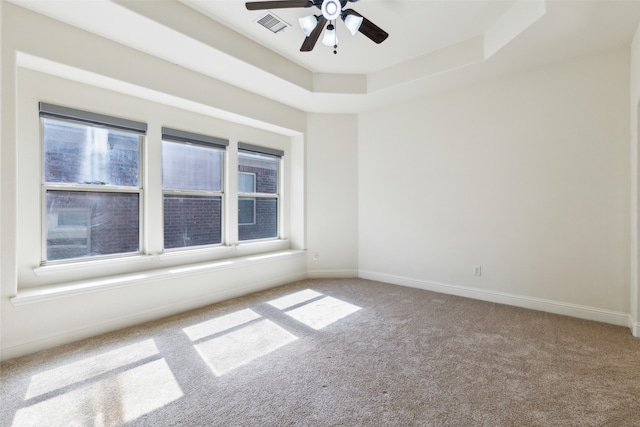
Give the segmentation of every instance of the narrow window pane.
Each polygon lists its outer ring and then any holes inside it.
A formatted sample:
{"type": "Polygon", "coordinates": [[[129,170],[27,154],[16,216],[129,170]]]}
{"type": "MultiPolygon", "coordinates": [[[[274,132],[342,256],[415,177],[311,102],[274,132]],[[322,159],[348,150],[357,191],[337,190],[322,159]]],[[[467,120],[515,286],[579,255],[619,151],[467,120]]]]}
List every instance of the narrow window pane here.
{"type": "Polygon", "coordinates": [[[44,130],[44,178],[46,183],[66,183],[139,187],[139,172],[140,142],[141,138],[139,134],[66,121],[44,118],[43,122],[44,130]]]}
{"type": "Polygon", "coordinates": [[[256,173],[239,172],[238,177],[238,192],[243,193],[256,193],[256,173]]]}
{"type": "Polygon", "coordinates": [[[238,167],[239,177],[243,173],[248,173],[255,174],[255,193],[277,194],[277,172],[278,158],[271,156],[240,152],[238,158],[238,167]]]}
{"type": "Polygon", "coordinates": [[[46,229],[47,260],[58,260],[116,254],[135,253],[139,251],[139,195],[135,193],[113,193],[58,191],[49,190],[46,194],[46,229]]]}
{"type": "Polygon", "coordinates": [[[221,197],[211,197],[164,195],[164,245],[166,249],[217,244],[221,244],[221,197]]]}
{"type": "Polygon", "coordinates": [[[223,151],[205,146],[182,143],[163,141],[163,188],[171,190],[188,190],[220,192],[222,188],[222,158],[223,151]]]}
{"type": "Polygon", "coordinates": [[[239,240],[243,241],[248,240],[271,238],[275,238],[279,235],[277,226],[278,222],[278,211],[277,213],[278,201],[274,198],[255,198],[255,223],[250,225],[239,225],[239,240]]]}
{"type": "Polygon", "coordinates": [[[238,220],[240,225],[251,225],[255,224],[256,220],[256,198],[239,198],[238,220]]]}

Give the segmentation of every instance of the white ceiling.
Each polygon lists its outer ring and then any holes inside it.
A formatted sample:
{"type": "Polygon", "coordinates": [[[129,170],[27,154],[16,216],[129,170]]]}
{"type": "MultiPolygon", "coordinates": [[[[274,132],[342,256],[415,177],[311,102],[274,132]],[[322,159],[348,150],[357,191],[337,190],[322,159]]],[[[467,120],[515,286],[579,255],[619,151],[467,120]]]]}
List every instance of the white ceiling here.
{"type": "Polygon", "coordinates": [[[269,11],[291,25],[283,31],[275,34],[255,22],[268,11],[247,11],[242,0],[180,0],[186,4],[270,49],[314,72],[352,74],[366,74],[386,68],[446,47],[482,34],[496,22],[513,4],[515,0],[489,1],[470,0],[465,1],[403,0],[363,0],[347,3],[345,9],[354,9],[391,35],[379,46],[360,33],[352,36],[341,21],[336,23],[339,41],[338,54],[333,55],[333,49],[322,45],[319,40],[312,52],[299,52],[300,48],[305,37],[298,25],[298,18],[321,12],[316,8],[270,9],[269,11]]]}
{"type": "Polygon", "coordinates": [[[364,15],[391,35],[379,46],[359,33],[351,37],[341,21],[337,24],[340,41],[337,55],[319,42],[312,52],[298,52],[304,38],[296,19],[317,11],[310,9],[276,9],[271,11],[292,25],[283,32],[274,34],[255,22],[264,12],[246,10],[243,0],[149,0],[139,1],[101,0],[70,1],[62,0],[9,0],[14,3],[155,56],[304,111],[319,112],[355,113],[373,109],[478,81],[498,77],[556,61],[629,45],[640,21],[640,1],[536,0],[364,0],[346,5],[364,15]]]}

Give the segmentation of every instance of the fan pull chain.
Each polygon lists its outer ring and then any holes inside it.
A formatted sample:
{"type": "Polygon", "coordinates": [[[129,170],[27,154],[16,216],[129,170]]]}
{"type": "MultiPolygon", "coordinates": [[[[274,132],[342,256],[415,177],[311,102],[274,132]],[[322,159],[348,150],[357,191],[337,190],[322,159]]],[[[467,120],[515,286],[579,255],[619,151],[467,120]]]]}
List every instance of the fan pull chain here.
{"type": "MultiPolygon", "coordinates": [[[[334,49],[333,51],[334,55],[337,54],[337,46],[338,48],[337,44],[334,45],[334,49]]],[[[334,31],[336,32],[336,42],[337,40],[337,29],[336,27],[334,31]]]]}

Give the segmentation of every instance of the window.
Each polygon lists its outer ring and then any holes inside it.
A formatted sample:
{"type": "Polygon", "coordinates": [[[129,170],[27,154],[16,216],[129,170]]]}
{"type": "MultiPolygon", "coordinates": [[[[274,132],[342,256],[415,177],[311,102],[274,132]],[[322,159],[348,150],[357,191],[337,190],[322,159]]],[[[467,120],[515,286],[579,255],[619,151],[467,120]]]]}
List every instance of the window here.
{"type": "MultiPolygon", "coordinates": [[[[63,262],[185,250],[192,248],[221,247],[214,254],[236,253],[223,249],[241,243],[281,238],[281,171],[283,151],[240,143],[232,153],[227,150],[229,140],[165,127],[161,129],[162,140],[146,142],[147,124],[43,103],[39,103],[42,134],[41,219],[41,264],[63,262]],[[161,158],[161,173],[146,177],[144,158],[161,158]],[[237,173],[237,187],[231,189],[225,182],[230,173],[237,173]],[[237,212],[228,217],[230,198],[237,200],[237,212]],[[162,199],[161,211],[149,211],[150,207],[162,199]],[[226,162],[238,165],[237,170],[225,171],[226,162]],[[144,182],[150,182],[149,188],[143,188],[144,182]],[[146,225],[143,218],[151,218],[146,225]]],[[[207,255],[202,251],[192,251],[194,257],[204,260],[207,255]]]]}
{"type": "Polygon", "coordinates": [[[43,219],[44,240],[42,262],[135,253],[140,252],[141,230],[141,202],[142,194],[140,161],[146,124],[47,104],[40,102],[40,114],[43,132],[44,172],[42,189],[44,210],[43,219]]]}
{"type": "Polygon", "coordinates": [[[164,212],[164,249],[170,249],[221,244],[222,240],[223,168],[223,157],[228,141],[212,137],[167,128],[163,128],[162,157],[163,208],[164,212]]]}
{"type": "Polygon", "coordinates": [[[238,165],[238,235],[240,241],[274,238],[279,236],[278,224],[279,220],[279,166],[283,152],[239,142],[238,165]]]}

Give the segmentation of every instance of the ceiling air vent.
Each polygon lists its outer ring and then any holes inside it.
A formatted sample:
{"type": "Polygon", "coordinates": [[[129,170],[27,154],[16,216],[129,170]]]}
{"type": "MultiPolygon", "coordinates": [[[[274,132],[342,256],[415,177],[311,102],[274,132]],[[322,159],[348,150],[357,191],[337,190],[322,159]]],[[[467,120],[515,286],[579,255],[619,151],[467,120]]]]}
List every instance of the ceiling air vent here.
{"type": "Polygon", "coordinates": [[[289,24],[271,12],[269,11],[262,17],[255,21],[256,22],[274,33],[281,31],[290,26],[289,24]]]}

